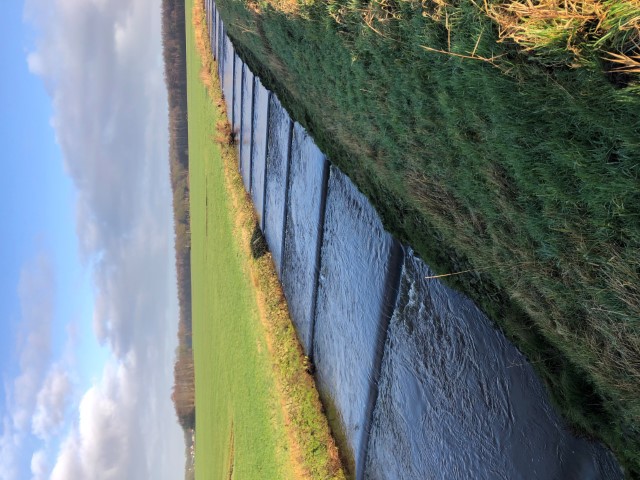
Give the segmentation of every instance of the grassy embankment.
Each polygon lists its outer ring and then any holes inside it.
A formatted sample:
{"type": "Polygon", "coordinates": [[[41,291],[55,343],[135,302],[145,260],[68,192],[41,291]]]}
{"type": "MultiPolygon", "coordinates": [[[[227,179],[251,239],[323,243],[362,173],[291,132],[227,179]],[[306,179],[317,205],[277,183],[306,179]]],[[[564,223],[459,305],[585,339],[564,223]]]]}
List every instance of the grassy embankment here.
{"type": "Polygon", "coordinates": [[[636,0],[519,1],[515,0],[321,0],[218,0],[218,6],[230,34],[244,59],[279,96],[290,113],[310,131],[323,151],[356,182],[377,207],[387,228],[409,244],[441,274],[465,272],[445,279],[475,299],[532,361],[561,410],[578,432],[605,440],[632,476],[640,476],[640,3],[636,0]]]}
{"type": "Polygon", "coordinates": [[[193,314],[193,338],[196,384],[196,479],[344,479],[337,453],[311,377],[305,370],[305,359],[296,338],[269,254],[257,248],[254,233],[256,219],[237,170],[237,150],[233,144],[217,81],[213,75],[216,69],[210,54],[202,5],[187,0],[187,52],[189,132],[189,172],[191,199],[191,235],[193,314]]]}

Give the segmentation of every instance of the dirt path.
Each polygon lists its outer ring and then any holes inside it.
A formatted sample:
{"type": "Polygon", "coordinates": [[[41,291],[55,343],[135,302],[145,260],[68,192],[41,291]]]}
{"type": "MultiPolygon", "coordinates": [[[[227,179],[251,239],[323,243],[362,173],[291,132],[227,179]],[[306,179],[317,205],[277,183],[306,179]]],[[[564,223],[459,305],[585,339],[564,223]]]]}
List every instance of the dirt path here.
{"type": "Polygon", "coordinates": [[[229,461],[228,459],[229,464],[228,469],[227,480],[232,480],[234,471],[235,461],[235,449],[234,426],[232,421],[230,430],[229,449],[229,461]]]}

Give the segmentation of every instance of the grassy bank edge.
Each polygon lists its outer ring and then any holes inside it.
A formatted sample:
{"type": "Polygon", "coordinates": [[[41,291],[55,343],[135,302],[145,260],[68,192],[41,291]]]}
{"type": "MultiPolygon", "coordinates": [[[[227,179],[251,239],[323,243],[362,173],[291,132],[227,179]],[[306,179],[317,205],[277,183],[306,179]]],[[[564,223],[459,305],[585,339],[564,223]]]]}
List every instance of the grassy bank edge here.
{"type": "Polygon", "coordinates": [[[195,0],[193,10],[193,22],[196,46],[203,65],[200,78],[206,87],[211,101],[218,110],[221,120],[216,126],[215,140],[220,146],[223,163],[226,188],[234,211],[235,235],[238,240],[243,262],[247,265],[255,290],[260,320],[264,328],[287,432],[294,469],[298,478],[329,479],[342,479],[346,478],[340,462],[338,451],[330,432],[312,376],[308,372],[308,362],[302,351],[289,316],[286,301],[280,286],[270,254],[266,253],[255,258],[252,254],[251,242],[256,240],[257,219],[250,199],[244,189],[242,179],[237,169],[237,152],[225,112],[225,106],[217,78],[217,65],[211,54],[203,2],[195,0]]]}

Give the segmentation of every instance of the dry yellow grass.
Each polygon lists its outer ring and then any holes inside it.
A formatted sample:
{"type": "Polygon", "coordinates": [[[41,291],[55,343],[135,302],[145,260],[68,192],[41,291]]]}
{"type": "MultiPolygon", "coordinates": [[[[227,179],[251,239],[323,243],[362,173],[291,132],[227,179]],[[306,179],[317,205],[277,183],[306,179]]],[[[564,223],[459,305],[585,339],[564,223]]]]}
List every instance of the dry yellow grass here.
{"type": "Polygon", "coordinates": [[[499,36],[501,41],[509,40],[513,41],[528,51],[535,51],[541,48],[563,48],[572,53],[579,64],[580,58],[587,49],[600,50],[600,56],[614,65],[613,71],[628,73],[638,73],[640,69],[640,56],[635,54],[640,50],[640,0],[508,0],[495,3],[484,0],[484,11],[499,26],[499,36]]]}
{"type": "MultiPolygon", "coordinates": [[[[277,11],[285,14],[292,15],[298,14],[300,10],[300,6],[298,0],[266,0],[262,3],[265,3],[269,5],[269,7],[277,11]]],[[[248,9],[252,10],[256,13],[260,13],[261,11],[260,3],[254,0],[251,0],[246,3],[248,9]]]]}
{"type": "Polygon", "coordinates": [[[609,61],[615,65],[612,69],[613,72],[628,73],[633,73],[640,74],[640,55],[627,55],[620,53],[608,52],[604,58],[609,61]]]}

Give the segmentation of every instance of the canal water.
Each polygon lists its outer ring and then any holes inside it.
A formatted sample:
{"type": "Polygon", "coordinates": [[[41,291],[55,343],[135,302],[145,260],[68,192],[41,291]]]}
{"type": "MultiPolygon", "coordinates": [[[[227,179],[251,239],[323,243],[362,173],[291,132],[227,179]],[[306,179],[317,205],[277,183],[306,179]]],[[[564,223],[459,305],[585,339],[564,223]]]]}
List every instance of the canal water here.
{"type": "Polygon", "coordinates": [[[252,72],[243,64],[242,75],[238,82],[240,93],[238,102],[241,103],[242,112],[241,115],[240,136],[239,140],[240,148],[240,170],[246,190],[250,190],[251,176],[251,156],[252,134],[253,87],[254,82],[252,72]]]}
{"type": "Polygon", "coordinates": [[[313,348],[313,356],[317,373],[317,381],[321,394],[333,404],[339,413],[341,429],[350,440],[350,445],[357,470],[362,470],[372,409],[376,397],[378,376],[389,319],[395,305],[401,261],[401,246],[385,231],[374,209],[348,178],[335,167],[331,167],[326,204],[313,348]]]}
{"type": "Polygon", "coordinates": [[[251,187],[250,191],[261,228],[264,230],[263,220],[264,208],[265,184],[266,150],[267,152],[267,126],[269,111],[269,99],[270,95],[269,91],[264,88],[258,77],[254,77],[254,104],[252,120],[253,121],[252,130],[253,128],[251,171],[251,187]]]}
{"type": "Polygon", "coordinates": [[[344,174],[329,162],[302,126],[293,121],[277,99],[236,55],[213,3],[207,3],[215,28],[211,29],[214,52],[218,52],[220,77],[231,121],[237,131],[240,148],[239,166],[246,189],[250,193],[285,293],[294,325],[304,351],[314,361],[316,382],[343,455],[355,479],[387,480],[458,479],[620,479],[623,475],[612,454],[603,445],[574,436],[552,406],[546,391],[527,360],[470,300],[433,278],[427,264],[385,231],[375,209],[344,174]]]}
{"type": "Polygon", "coordinates": [[[279,276],[282,281],[282,261],[284,230],[286,212],[289,156],[293,123],[275,95],[271,95],[267,128],[266,178],[264,217],[264,233],[271,252],[274,263],[279,276]]]}
{"type": "Polygon", "coordinates": [[[229,123],[233,126],[234,120],[233,116],[234,86],[234,72],[235,68],[234,63],[235,54],[233,46],[227,35],[224,35],[222,39],[223,43],[222,62],[222,88],[225,99],[227,99],[227,115],[229,123]]]}
{"type": "Polygon", "coordinates": [[[233,84],[234,91],[233,92],[234,98],[232,106],[232,116],[233,120],[232,127],[234,132],[239,132],[241,125],[242,114],[244,110],[243,106],[241,103],[241,93],[240,91],[244,64],[243,63],[237,54],[234,54],[234,61],[233,65],[234,69],[233,84]]]}
{"type": "Polygon", "coordinates": [[[602,446],[570,435],[551,406],[542,385],[524,356],[497,331],[485,315],[468,299],[435,280],[426,279],[434,273],[409,250],[403,266],[397,305],[389,326],[379,383],[379,392],[371,427],[365,475],[368,479],[433,478],[523,479],[596,479],[621,477],[613,458],[602,446]]]}
{"type": "Polygon", "coordinates": [[[288,302],[290,312],[304,350],[311,356],[312,337],[317,287],[317,277],[320,246],[320,239],[328,173],[328,163],[325,157],[305,131],[299,124],[295,123],[293,129],[289,169],[289,176],[284,236],[284,251],[282,261],[282,277],[283,289],[288,302]]]}

